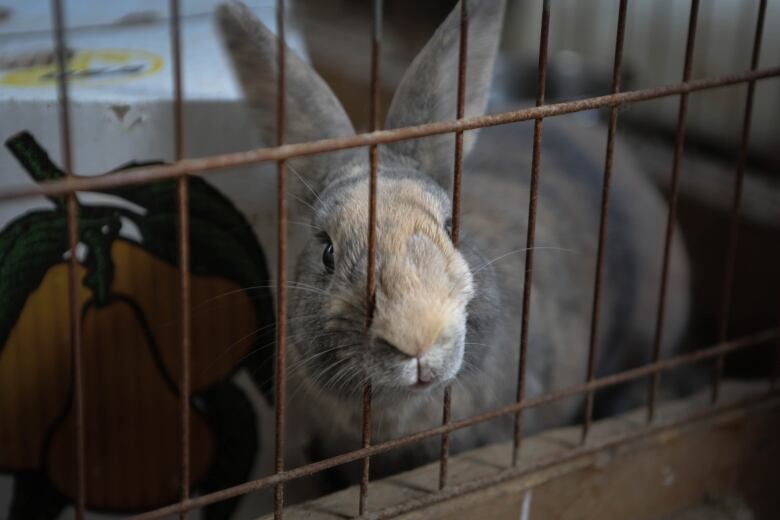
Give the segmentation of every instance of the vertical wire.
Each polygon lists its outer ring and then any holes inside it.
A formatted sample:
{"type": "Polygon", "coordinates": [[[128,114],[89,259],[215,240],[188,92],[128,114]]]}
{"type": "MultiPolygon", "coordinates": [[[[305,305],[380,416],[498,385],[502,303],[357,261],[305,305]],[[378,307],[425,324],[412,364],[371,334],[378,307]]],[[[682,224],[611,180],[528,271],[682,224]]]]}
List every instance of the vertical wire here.
{"type": "MultiPolygon", "coordinates": [[[[654,363],[660,359],[666,301],[671,250],[678,202],[679,190],[680,165],[683,154],[689,94],[684,92],[680,97],[671,179],[671,191],[666,229],[658,307],[652,359],[654,363]]],[[[699,8],[699,0],[691,0],[685,60],[683,72],[683,82],[688,82],[691,76],[697,23],[699,8]]],[[[654,418],[657,394],[660,381],[660,372],[656,370],[651,377],[648,392],[648,410],[647,421],[651,422],[654,418]]]]}
{"type": "MultiPolygon", "coordinates": [[[[755,80],[748,82],[748,89],[744,112],[739,155],[734,187],[725,266],[722,288],[722,296],[720,317],[719,338],[720,343],[725,342],[728,335],[728,325],[730,317],[732,292],[738,242],[738,234],[744,174],[746,166],[755,88],[755,80]]],[[[753,45],[750,68],[754,71],[758,68],[767,2],[760,0],[753,45]]],[[[721,355],[716,358],[714,367],[711,399],[714,403],[718,400],[725,356],[721,355]]]]}
{"type": "MultiPolygon", "coordinates": [[[[186,174],[179,177],[177,181],[178,220],[178,248],[180,317],[181,369],[179,392],[180,422],[180,477],[181,481],[180,498],[182,506],[189,497],[190,465],[190,424],[189,409],[190,385],[191,305],[189,232],[189,199],[188,180],[186,174]]],[[[170,0],[170,33],[173,65],[174,111],[174,157],[177,162],[184,158],[184,141],[181,50],[180,11],[178,0],[170,0]]],[[[179,515],[182,520],[188,517],[188,512],[182,508],[179,515]]]]}
{"type": "MultiPolygon", "coordinates": [[[[533,277],[533,267],[535,236],[537,201],[543,127],[543,118],[536,118],[534,126],[533,148],[529,202],[524,281],[521,324],[520,353],[516,402],[521,403],[525,397],[525,377],[527,365],[528,337],[529,329],[531,294],[531,285],[533,277]]],[[[550,0],[543,0],[536,95],[536,106],[542,106],[545,101],[546,75],[547,70],[550,12],[550,0]]],[[[522,411],[517,411],[515,417],[512,457],[512,464],[517,466],[522,438],[523,420],[522,411]]]]}
{"type": "MultiPolygon", "coordinates": [[[[370,167],[368,242],[368,257],[366,295],[367,308],[366,323],[366,330],[370,328],[373,317],[375,304],[377,239],[376,234],[378,145],[370,145],[369,149],[370,167]]],[[[372,25],[371,69],[370,88],[370,132],[377,131],[379,124],[379,87],[380,49],[383,0],[373,0],[372,25]]],[[[372,423],[372,390],[371,381],[364,384],[363,395],[362,434],[362,447],[367,448],[371,445],[372,423]]],[[[359,515],[363,515],[367,508],[368,489],[370,477],[370,457],[365,457],[362,462],[362,468],[359,501],[359,515]]]]}
{"type": "MultiPolygon", "coordinates": [[[[607,237],[609,198],[613,164],[615,139],[617,130],[617,121],[619,106],[612,106],[610,110],[602,195],[596,270],[595,277],[592,310],[591,331],[587,375],[587,382],[593,381],[596,374],[599,326],[604,264],[605,246],[607,237]]],[[[612,85],[611,94],[620,93],[627,3],[627,0],[620,0],[614,57],[612,85]]],[[[587,392],[585,408],[585,417],[582,430],[581,443],[585,442],[591,426],[594,403],[594,391],[587,392]]]]}
{"type": "MultiPolygon", "coordinates": [[[[275,470],[277,474],[284,471],[285,420],[286,334],[287,308],[287,272],[286,268],[287,246],[286,168],[286,160],[282,159],[278,161],[277,181],[278,235],[277,249],[278,265],[276,340],[277,344],[275,378],[275,470]]],[[[284,0],[277,0],[276,13],[278,44],[277,124],[277,145],[284,145],[287,125],[286,108],[285,58],[284,0]]],[[[275,486],[274,509],[274,519],[279,520],[283,519],[284,495],[284,483],[280,482],[275,486]]]]}
{"type": "MultiPolygon", "coordinates": [[[[76,488],[75,507],[77,520],[83,520],[85,513],[86,492],[85,475],[85,439],[84,394],[83,381],[81,312],[78,293],[79,281],[77,247],[79,241],[77,200],[75,192],[67,194],[67,229],[69,249],[68,272],[68,286],[70,333],[70,341],[73,369],[73,390],[76,420],[75,430],[76,474],[76,488]]],[[[68,178],[74,178],[67,70],[67,53],[65,37],[65,19],[62,0],[52,0],[55,43],[61,148],[65,172],[68,178]]]]}
{"type": "MultiPolygon", "coordinates": [[[[463,169],[463,130],[458,130],[455,134],[455,150],[453,188],[453,200],[451,222],[451,237],[454,247],[459,248],[462,177],[463,169]]],[[[457,103],[457,119],[463,119],[465,111],[465,98],[468,45],[468,0],[461,0],[459,52],[458,68],[457,103]]],[[[450,433],[444,433],[441,437],[439,475],[439,489],[443,489],[447,484],[450,437],[450,433]]],[[[451,422],[452,388],[449,384],[444,391],[442,415],[442,424],[446,425],[451,422]]]]}

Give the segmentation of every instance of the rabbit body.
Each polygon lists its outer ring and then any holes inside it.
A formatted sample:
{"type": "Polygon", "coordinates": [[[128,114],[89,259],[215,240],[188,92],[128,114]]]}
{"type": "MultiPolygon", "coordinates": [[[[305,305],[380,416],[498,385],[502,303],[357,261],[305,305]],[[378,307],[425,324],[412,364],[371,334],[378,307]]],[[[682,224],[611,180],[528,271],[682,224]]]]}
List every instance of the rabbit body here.
{"type": "MultiPolygon", "coordinates": [[[[453,383],[452,416],[455,421],[515,402],[518,380],[522,305],[531,164],[532,124],[485,130],[463,170],[461,248],[474,273],[474,294],[468,309],[469,331],[466,337],[466,365],[453,383]]],[[[597,249],[606,129],[601,126],[583,128],[576,120],[545,121],[537,215],[525,390],[530,398],[586,381],[597,249]]],[[[597,375],[613,373],[650,361],[654,337],[667,206],[660,195],[618,143],[612,185],[599,328],[597,375]]],[[[296,395],[290,417],[296,429],[316,431],[316,458],[331,456],[361,447],[362,409],[358,384],[349,398],[323,393],[307,373],[293,372],[289,383],[296,395]]],[[[373,444],[441,425],[443,388],[421,395],[375,396],[373,411],[373,444]]],[[[663,353],[673,353],[686,326],[688,307],[688,270],[684,246],[678,234],[673,243],[663,353]]],[[[438,458],[441,440],[436,437],[372,459],[372,476],[388,475],[438,458]]],[[[524,411],[524,435],[573,422],[584,410],[584,397],[578,396],[524,411]]],[[[512,439],[514,414],[454,432],[450,450],[455,453],[482,445],[512,439]]],[[[609,396],[596,406],[607,414],[643,402],[623,394],[612,407],[609,396]]],[[[292,315],[307,315],[311,311],[302,297],[293,308],[292,315]]],[[[307,282],[312,266],[299,268],[297,279],[307,282]]],[[[359,467],[352,465],[348,481],[355,483],[359,475],[359,467]]],[[[293,364],[301,360],[299,349],[293,349],[293,364]]],[[[379,197],[388,195],[380,183],[379,197]]]]}
{"type": "MultiPolygon", "coordinates": [[[[454,136],[447,134],[380,145],[377,194],[377,284],[373,320],[366,322],[369,167],[365,148],[291,159],[290,168],[303,182],[301,194],[310,206],[313,232],[298,260],[290,293],[288,352],[288,430],[302,442],[287,442],[299,463],[303,440],[312,440],[316,459],[360,448],[363,384],[371,382],[373,393],[372,442],[376,444],[441,424],[443,390],[451,384],[454,421],[515,402],[517,393],[533,122],[483,129],[475,146],[474,132],[466,132],[460,241],[456,249],[449,237],[454,136]]],[[[574,117],[544,120],[525,379],[526,396],[534,396],[582,383],[587,375],[606,134],[602,126],[583,127],[574,117]]],[[[661,196],[618,141],[615,153],[598,333],[598,374],[613,373],[648,360],[652,349],[667,207],[661,196]]],[[[405,74],[391,105],[386,126],[391,128],[454,118],[459,10],[457,6],[405,74]]],[[[232,4],[220,8],[219,19],[228,50],[265,139],[272,144],[275,132],[276,39],[242,5],[232,4]]],[[[330,90],[312,69],[287,52],[289,142],[352,134],[351,123],[330,90]]],[[[470,47],[467,65],[466,116],[480,114],[485,108],[503,13],[503,1],[469,1],[470,47]]],[[[663,345],[666,354],[675,348],[686,324],[688,304],[688,266],[683,245],[677,232],[673,245],[663,345]]],[[[431,438],[371,459],[372,476],[387,475],[437,458],[441,440],[431,438]]],[[[584,396],[576,396],[524,411],[525,434],[574,421],[583,411],[584,396]]],[[[453,432],[451,450],[457,452],[512,437],[513,414],[453,432]]],[[[360,471],[354,463],[343,474],[353,483],[360,471]]],[[[507,109],[499,103],[491,111],[507,109]]]]}

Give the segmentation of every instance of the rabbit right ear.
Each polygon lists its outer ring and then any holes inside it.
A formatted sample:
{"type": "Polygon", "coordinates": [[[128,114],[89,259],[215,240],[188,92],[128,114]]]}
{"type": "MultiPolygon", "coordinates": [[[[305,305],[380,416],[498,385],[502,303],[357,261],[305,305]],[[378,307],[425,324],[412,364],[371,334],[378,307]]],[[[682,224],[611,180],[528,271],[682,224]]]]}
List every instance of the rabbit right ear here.
{"type": "MultiPolygon", "coordinates": [[[[460,33],[461,3],[466,1],[468,15],[468,51],[466,59],[465,104],[465,117],[482,115],[485,109],[501,32],[505,0],[461,0],[410,65],[397,89],[388,112],[385,128],[396,128],[455,119],[457,114],[458,64],[460,33]]],[[[449,187],[454,165],[454,147],[455,137],[451,134],[442,134],[424,138],[394,142],[385,147],[393,154],[411,158],[420,170],[434,178],[443,187],[449,187]]],[[[476,137],[476,130],[464,133],[464,154],[472,148],[476,137]]]]}
{"type": "MultiPolygon", "coordinates": [[[[216,19],[239,81],[249,104],[256,112],[261,139],[269,146],[276,145],[278,65],[278,39],[243,3],[233,1],[218,6],[216,19]]],[[[344,109],[331,90],[318,74],[286,47],[285,58],[285,73],[287,114],[286,143],[296,143],[321,139],[354,135],[354,129],[344,109]]],[[[304,156],[292,160],[296,170],[310,187],[317,192],[321,191],[331,178],[332,174],[359,159],[359,150],[345,150],[337,152],[304,156]]]]}

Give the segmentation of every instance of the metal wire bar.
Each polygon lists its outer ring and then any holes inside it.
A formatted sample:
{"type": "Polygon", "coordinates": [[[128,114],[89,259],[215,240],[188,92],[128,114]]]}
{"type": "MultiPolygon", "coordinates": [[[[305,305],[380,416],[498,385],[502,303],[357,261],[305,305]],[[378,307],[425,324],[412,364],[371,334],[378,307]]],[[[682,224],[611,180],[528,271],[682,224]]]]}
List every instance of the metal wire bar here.
{"type": "MultiPolygon", "coordinates": [[[[190,250],[189,245],[189,196],[187,175],[183,174],[178,178],[177,189],[178,211],[177,215],[178,233],[179,297],[181,364],[179,388],[180,426],[180,496],[181,501],[186,501],[189,497],[190,465],[190,433],[189,402],[191,382],[190,378],[191,324],[190,250]]],[[[176,162],[184,158],[184,127],[182,82],[180,12],[178,0],[170,0],[170,33],[172,54],[174,102],[173,106],[174,122],[174,155],[176,162]]],[[[179,513],[182,520],[187,518],[186,510],[179,513]]]]}
{"type": "MultiPolygon", "coordinates": [[[[610,186],[611,182],[615,140],[617,129],[618,106],[612,106],[610,111],[602,193],[598,244],[592,310],[591,330],[587,374],[587,380],[592,381],[596,374],[599,334],[599,327],[604,264],[604,256],[606,248],[610,186]]],[[[615,46],[612,85],[611,93],[615,94],[620,91],[627,5],[628,0],[620,0],[615,46]]],[[[585,412],[581,441],[586,442],[592,420],[595,393],[589,391],[586,397],[585,412]]]]}
{"type": "MultiPolygon", "coordinates": [[[[464,119],[465,114],[466,76],[467,72],[468,42],[469,23],[468,4],[467,0],[461,0],[460,21],[460,33],[459,48],[456,116],[458,120],[464,119]]],[[[459,247],[460,228],[462,179],[463,171],[463,130],[456,130],[455,135],[455,151],[453,185],[453,195],[451,221],[451,238],[455,247],[459,247]]]]}
{"type": "MultiPolygon", "coordinates": [[[[576,385],[544,395],[527,398],[523,402],[515,403],[474,416],[454,421],[448,424],[426,430],[312,463],[198,497],[192,498],[183,505],[177,503],[132,517],[135,520],[150,520],[175,514],[183,507],[190,510],[306,476],[371,456],[387,452],[437,436],[445,432],[452,432],[523,410],[545,405],[569,397],[646,377],[654,373],[709,360],[717,356],[753,347],[780,339],[780,328],[766,330],[735,340],[718,344],[711,347],[659,360],[645,365],[576,385]]],[[[564,453],[561,460],[566,458],[564,453]]]]}
{"type": "MultiPolygon", "coordinates": [[[[741,137],[740,149],[735,180],[728,236],[728,241],[724,274],[722,285],[722,296],[720,317],[719,340],[723,341],[727,338],[730,316],[733,282],[737,251],[739,223],[744,176],[747,158],[755,88],[755,81],[749,81],[748,86],[741,137]]],[[[767,0],[760,0],[755,30],[750,69],[756,70],[759,63],[767,0]]],[[[724,357],[718,357],[715,361],[713,375],[712,398],[713,402],[718,400],[724,361],[724,357]]]]}
{"type": "MultiPolygon", "coordinates": [[[[68,269],[68,285],[70,336],[70,344],[73,368],[73,395],[76,419],[75,429],[76,483],[75,511],[77,520],[83,520],[85,513],[86,495],[85,472],[85,430],[83,377],[81,312],[78,292],[79,284],[79,262],[76,250],[79,241],[78,224],[78,203],[75,192],[67,193],[66,209],[67,215],[67,229],[69,250],[68,269]]],[[[56,63],[61,147],[64,168],[67,178],[73,177],[73,163],[68,85],[67,50],[65,39],[65,19],[62,0],[51,0],[54,28],[55,59],[56,63]]]]}
{"type": "MultiPolygon", "coordinates": [[[[365,449],[371,445],[372,422],[372,386],[370,382],[364,385],[363,392],[362,431],[362,440],[361,447],[365,449]]],[[[366,456],[362,462],[362,467],[358,507],[359,515],[363,515],[367,509],[368,490],[370,478],[370,457],[366,456]]]]}
{"type": "MultiPolygon", "coordinates": [[[[373,318],[375,302],[376,280],[376,254],[377,243],[376,230],[378,155],[377,144],[369,146],[370,171],[369,194],[368,253],[366,295],[366,329],[370,328],[373,318]]],[[[379,80],[381,29],[383,0],[374,0],[372,18],[371,74],[370,85],[370,117],[369,128],[372,133],[379,127],[379,91],[378,84],[379,80]]],[[[362,427],[362,447],[366,448],[371,445],[372,423],[372,390],[371,381],[364,383],[363,396],[362,427]]],[[[362,462],[362,468],[359,499],[359,514],[363,516],[367,507],[368,488],[370,477],[370,457],[365,457],[362,462]]]]}
{"type": "MultiPolygon", "coordinates": [[[[462,119],[465,114],[465,98],[467,63],[468,47],[468,0],[460,0],[460,30],[458,64],[458,77],[456,111],[456,119],[462,119]]],[[[451,225],[451,239],[455,247],[459,247],[461,200],[463,165],[463,130],[455,131],[455,147],[451,225]]],[[[441,438],[439,466],[439,489],[444,488],[447,482],[450,439],[449,433],[444,433],[441,438]]],[[[452,386],[448,384],[444,391],[442,413],[442,424],[447,425],[451,422],[452,386]]]]}
{"type": "Polygon", "coordinates": [[[27,184],[0,188],[0,200],[46,195],[61,195],[73,192],[106,189],[173,178],[183,174],[196,174],[251,164],[379,144],[383,144],[462,130],[464,131],[568,114],[576,112],[639,102],[665,97],[730,86],[750,81],[772,78],[780,76],[780,67],[770,67],[762,69],[710,78],[698,79],[680,83],[577,100],[485,115],[366,133],[345,137],[332,138],[256,149],[201,158],[185,159],[174,164],[133,168],[101,176],[81,177],[44,182],[33,185],[27,184]]]}
{"type": "MultiPolygon", "coordinates": [[[[543,126],[543,118],[536,118],[534,125],[533,145],[526,245],[525,269],[521,318],[521,336],[519,346],[520,351],[516,397],[516,403],[522,403],[525,398],[525,376],[527,368],[527,360],[531,291],[531,287],[533,276],[533,269],[537,200],[543,126]]],[[[543,4],[541,25],[536,96],[536,107],[544,105],[548,56],[549,27],[550,13],[550,0],[545,0],[543,4]]],[[[515,415],[512,456],[512,465],[518,464],[523,427],[522,410],[518,409],[515,415]]]]}
{"type": "MultiPolygon", "coordinates": [[[[281,474],[284,470],[285,426],[285,388],[286,366],[287,284],[287,217],[286,194],[286,158],[279,158],[277,165],[277,207],[278,211],[277,246],[277,257],[278,267],[276,340],[275,395],[275,474],[281,474]]],[[[287,123],[286,102],[285,53],[286,49],[284,19],[284,0],[277,0],[276,11],[278,45],[277,122],[277,146],[284,146],[287,123]]],[[[284,482],[280,481],[275,485],[274,506],[274,519],[279,520],[283,519],[284,505],[284,482]]]]}
{"type": "MultiPolygon", "coordinates": [[[[688,104],[688,92],[683,92],[680,97],[671,180],[671,190],[667,220],[666,229],[656,326],[652,358],[654,362],[660,358],[666,302],[672,243],[676,219],[679,191],[680,166],[683,154],[688,104]]],[[[691,0],[691,4],[683,76],[683,82],[689,82],[692,70],[699,5],[699,0],[691,0]]],[[[648,422],[652,421],[654,417],[657,393],[661,375],[657,373],[652,376],[648,386],[648,422]]]]}

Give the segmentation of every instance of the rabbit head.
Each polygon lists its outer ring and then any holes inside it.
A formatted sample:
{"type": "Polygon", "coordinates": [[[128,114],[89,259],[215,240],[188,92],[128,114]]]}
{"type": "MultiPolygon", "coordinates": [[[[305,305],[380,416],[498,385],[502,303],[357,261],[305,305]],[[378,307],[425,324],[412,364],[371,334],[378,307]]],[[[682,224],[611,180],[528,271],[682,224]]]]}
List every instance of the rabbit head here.
{"type": "MultiPolygon", "coordinates": [[[[360,394],[363,382],[370,381],[377,393],[413,395],[448,383],[461,372],[468,357],[466,339],[473,321],[469,315],[482,289],[465,255],[451,242],[449,224],[452,210],[449,189],[454,163],[455,135],[449,134],[380,145],[378,161],[376,291],[373,319],[367,324],[366,285],[369,209],[369,166],[367,149],[354,149],[296,158],[288,163],[306,187],[300,194],[311,208],[312,235],[297,262],[296,279],[290,286],[289,340],[294,358],[290,361],[317,389],[346,396],[360,394]]],[[[392,101],[385,125],[386,129],[456,118],[460,9],[458,5],[408,68],[392,101]]],[[[240,3],[221,5],[217,19],[228,51],[250,107],[255,110],[262,137],[268,145],[276,141],[277,38],[240,3]]],[[[287,143],[351,135],[355,132],[346,113],[324,81],[290,50],[286,50],[287,143]]],[[[469,44],[465,107],[467,117],[484,112],[503,17],[504,1],[469,1],[469,44]]],[[[465,134],[464,153],[472,148],[475,132],[465,134]]]]}

